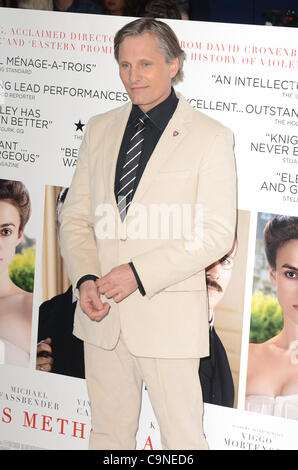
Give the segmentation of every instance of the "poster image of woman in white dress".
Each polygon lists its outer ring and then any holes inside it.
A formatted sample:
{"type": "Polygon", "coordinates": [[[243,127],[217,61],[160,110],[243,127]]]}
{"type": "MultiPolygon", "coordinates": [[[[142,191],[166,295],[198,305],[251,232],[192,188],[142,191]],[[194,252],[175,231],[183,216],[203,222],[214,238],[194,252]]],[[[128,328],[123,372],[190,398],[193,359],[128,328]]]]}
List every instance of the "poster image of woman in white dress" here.
{"type": "Polygon", "coordinates": [[[30,216],[31,204],[28,191],[23,183],[19,181],[0,179],[0,186],[0,364],[5,364],[25,367],[29,367],[32,317],[34,266],[34,250],[30,247],[17,254],[16,253],[20,246],[26,246],[25,241],[24,230],[30,216]]]}
{"type": "MultiPolygon", "coordinates": [[[[264,238],[264,250],[269,268],[269,279],[276,293],[276,301],[274,309],[274,297],[268,294],[264,296],[264,292],[255,292],[253,298],[252,309],[251,326],[251,336],[249,348],[246,390],[246,406],[247,410],[290,419],[298,420],[298,217],[283,215],[277,215],[271,217],[266,223],[263,234],[264,238]],[[267,339],[262,331],[262,323],[273,336],[267,339]],[[258,328],[260,341],[252,339],[253,334],[258,335],[258,328]],[[258,314],[260,321],[256,321],[258,314]],[[256,333],[252,332],[253,326],[256,333]]],[[[259,280],[255,270],[254,284],[258,284],[259,280]]],[[[259,273],[265,270],[259,265],[259,273]]],[[[263,286],[266,293],[266,282],[263,286]]],[[[258,260],[256,255],[256,265],[258,260]]]]}

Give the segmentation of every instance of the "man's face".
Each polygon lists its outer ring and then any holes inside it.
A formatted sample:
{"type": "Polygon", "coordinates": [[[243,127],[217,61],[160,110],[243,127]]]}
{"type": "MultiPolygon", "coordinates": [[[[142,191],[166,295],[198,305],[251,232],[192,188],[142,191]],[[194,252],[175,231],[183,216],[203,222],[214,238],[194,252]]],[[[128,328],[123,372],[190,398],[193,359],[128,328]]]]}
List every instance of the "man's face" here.
{"type": "Polygon", "coordinates": [[[120,77],[133,104],[138,105],[145,113],[166,99],[169,95],[171,91],[171,82],[177,73],[178,69],[178,58],[169,63],[166,62],[164,57],[160,50],[158,40],[156,36],[150,33],[145,33],[135,37],[131,36],[124,39],[120,45],[119,50],[119,65],[120,77]]]}
{"type": "Polygon", "coordinates": [[[222,298],[225,292],[230,280],[232,272],[234,261],[234,257],[236,253],[236,245],[232,251],[217,262],[210,266],[206,270],[206,282],[208,294],[209,305],[209,309],[214,309],[219,302],[222,298]]]}

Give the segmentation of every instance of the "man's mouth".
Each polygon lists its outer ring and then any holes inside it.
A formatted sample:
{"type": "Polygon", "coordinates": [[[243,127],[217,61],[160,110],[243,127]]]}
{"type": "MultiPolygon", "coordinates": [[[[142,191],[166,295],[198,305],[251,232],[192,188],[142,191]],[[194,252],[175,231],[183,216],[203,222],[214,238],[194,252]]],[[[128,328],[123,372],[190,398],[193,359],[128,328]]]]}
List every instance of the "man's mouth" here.
{"type": "Polygon", "coordinates": [[[144,89],[148,87],[145,85],[139,85],[137,86],[132,86],[129,88],[133,91],[143,90],[144,89]]]}

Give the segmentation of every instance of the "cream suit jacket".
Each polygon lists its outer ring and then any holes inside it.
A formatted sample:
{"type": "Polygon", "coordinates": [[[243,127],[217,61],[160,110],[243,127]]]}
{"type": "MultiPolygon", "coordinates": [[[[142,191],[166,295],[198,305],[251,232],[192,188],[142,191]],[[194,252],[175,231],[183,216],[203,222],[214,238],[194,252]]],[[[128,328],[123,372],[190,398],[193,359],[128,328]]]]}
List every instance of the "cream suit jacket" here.
{"type": "Polygon", "coordinates": [[[133,262],[147,295],[142,297],[138,289],[119,304],[108,298],[111,307],[107,316],[99,322],[91,321],[77,305],[74,324],[74,334],[85,341],[106,349],[114,349],[121,330],[130,352],[137,356],[163,358],[199,358],[209,354],[208,339],[208,317],[205,268],[229,252],[234,240],[236,216],[236,179],[232,132],[216,121],[193,109],[178,92],[179,102],[175,112],[162,135],[145,169],[127,214],[127,233],[103,236],[103,221],[112,226],[112,217],[108,216],[106,210],[114,212],[115,219],[119,218],[114,192],[115,168],[122,139],[131,108],[131,103],[90,119],[80,150],[77,165],[62,213],[61,222],[61,247],[72,285],[76,286],[78,280],[87,273],[101,277],[120,264],[133,262]],[[149,223],[144,216],[144,210],[148,215],[152,207],[159,207],[160,203],[166,207],[191,207],[193,219],[198,212],[200,221],[194,227],[192,238],[172,236],[152,236],[143,234],[149,223]],[[194,207],[200,208],[196,213],[194,207]]]}

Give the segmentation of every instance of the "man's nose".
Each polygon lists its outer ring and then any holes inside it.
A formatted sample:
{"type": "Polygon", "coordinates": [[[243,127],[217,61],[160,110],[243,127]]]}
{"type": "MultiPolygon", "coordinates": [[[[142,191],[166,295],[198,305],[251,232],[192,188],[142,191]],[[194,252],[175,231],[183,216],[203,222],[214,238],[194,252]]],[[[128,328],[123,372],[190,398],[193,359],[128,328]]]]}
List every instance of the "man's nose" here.
{"type": "Polygon", "coordinates": [[[220,272],[219,265],[216,265],[209,270],[208,269],[207,276],[213,280],[218,280],[220,277],[220,272]]]}
{"type": "Polygon", "coordinates": [[[130,81],[133,83],[135,83],[139,81],[140,79],[140,71],[138,67],[133,67],[133,65],[130,69],[130,81]]]}

